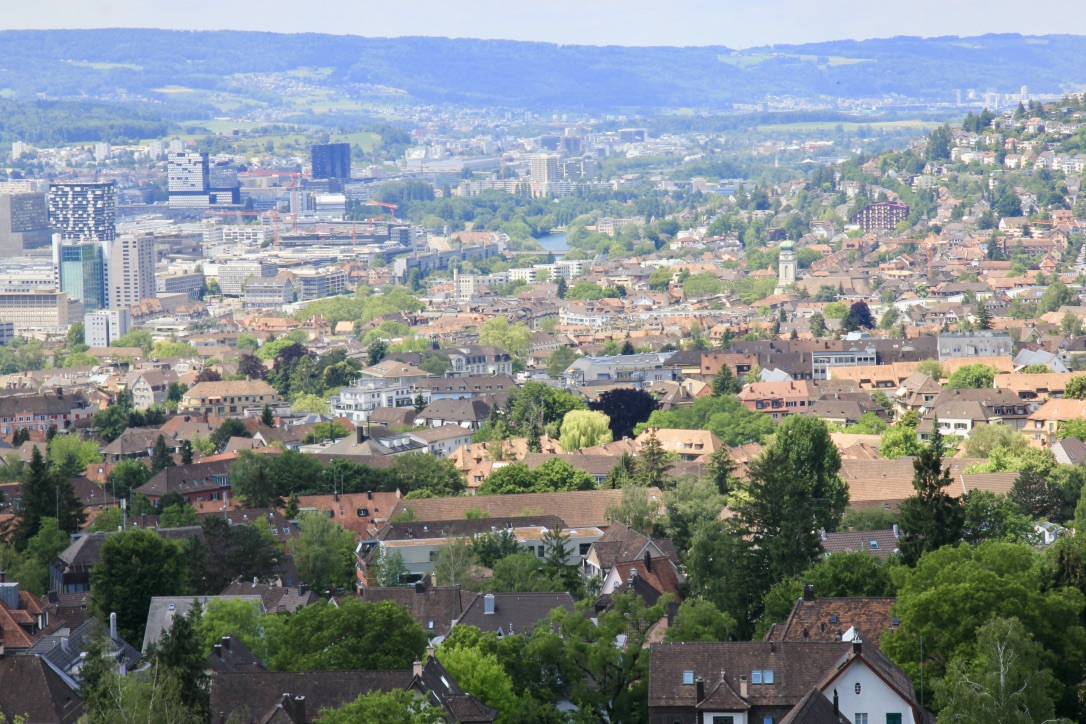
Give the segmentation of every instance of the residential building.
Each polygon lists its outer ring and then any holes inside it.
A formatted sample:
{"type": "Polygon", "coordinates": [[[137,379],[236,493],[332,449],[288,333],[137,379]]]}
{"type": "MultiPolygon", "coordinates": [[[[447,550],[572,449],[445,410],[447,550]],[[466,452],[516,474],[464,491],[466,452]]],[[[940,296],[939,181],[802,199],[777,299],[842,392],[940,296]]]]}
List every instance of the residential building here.
{"type": "Polygon", "coordinates": [[[742,389],[737,396],[745,407],[753,411],[763,411],[778,420],[793,414],[806,413],[811,395],[809,382],[791,380],[779,382],[752,382],[742,389]]]}
{"type": "Polygon", "coordinates": [[[430,453],[439,458],[446,458],[459,448],[472,442],[473,431],[456,424],[448,423],[442,425],[419,430],[413,430],[408,434],[413,438],[426,446],[426,452],[430,453]]]}
{"type": "Polygon", "coordinates": [[[0,396],[0,434],[9,434],[17,430],[33,430],[45,432],[52,428],[63,430],[69,428],[75,421],[88,420],[99,410],[96,406],[91,405],[81,393],[65,393],[59,389],[52,392],[31,393],[0,396]]]}
{"type": "Polygon", "coordinates": [[[108,289],[108,306],[112,308],[126,308],[135,306],[145,299],[155,298],[155,268],[154,239],[150,236],[138,236],[124,235],[104,245],[104,250],[106,257],[106,278],[108,289]]]}
{"type": "Polygon", "coordinates": [[[419,387],[427,387],[431,400],[483,398],[507,395],[519,387],[511,376],[504,374],[496,375],[473,375],[454,377],[430,377],[418,382],[419,387]]]}
{"type": "Polygon", "coordinates": [[[858,225],[865,232],[892,230],[900,223],[908,218],[910,210],[906,204],[893,202],[878,202],[869,205],[852,215],[849,220],[850,224],[858,225]]]}
{"type": "Polygon", "coordinates": [[[158,275],[155,277],[156,293],[163,294],[186,294],[192,299],[199,299],[205,287],[205,277],[201,270],[195,272],[158,275]]]}
{"type": "Polygon", "coordinates": [[[874,646],[857,638],[850,642],[799,641],[702,643],[661,643],[651,644],[648,703],[650,724],[725,724],[749,724],[772,721],[807,722],[839,722],[838,711],[846,721],[868,724],[923,724],[933,719],[919,704],[911,679],[874,646]],[[812,709],[819,711],[818,718],[803,716],[812,709]]]}
{"type": "Polygon", "coordinates": [[[671,362],[672,352],[608,356],[584,357],[576,359],[564,373],[571,385],[582,386],[592,382],[627,381],[640,385],[655,382],[676,380],[679,374],[681,366],[671,362]]]}
{"type": "Polygon", "coordinates": [[[583,574],[589,578],[607,578],[617,563],[642,559],[647,555],[651,558],[666,557],[673,560],[677,556],[674,547],[669,539],[653,539],[619,522],[613,522],[602,537],[592,545],[585,557],[582,567],[583,574]]]}
{"type": "Polygon", "coordinates": [[[51,244],[52,232],[50,228],[47,199],[44,193],[0,193],[0,258],[21,256],[28,251],[45,248],[51,244]]]}
{"type": "Polygon", "coordinates": [[[77,692],[49,661],[40,656],[18,656],[11,655],[0,658],[0,679],[6,683],[0,689],[0,712],[19,712],[20,719],[30,722],[47,722],[51,724],[75,724],[84,713],[84,702],[77,692]]]}
{"type": "Polygon", "coordinates": [[[376,586],[364,587],[359,591],[362,600],[377,603],[385,601],[392,601],[405,608],[431,639],[444,638],[463,612],[464,606],[474,600],[476,594],[463,590],[458,586],[438,586],[428,585],[428,581],[422,579],[413,586],[380,587],[376,586]]]}
{"type": "Polygon", "coordinates": [[[431,427],[441,427],[447,425],[455,425],[468,430],[477,431],[490,415],[491,406],[481,400],[473,399],[443,399],[432,402],[419,412],[416,418],[416,424],[431,427]]]}
{"type": "Polygon", "coordinates": [[[152,504],[156,504],[162,497],[169,493],[177,493],[188,503],[193,505],[207,501],[226,501],[230,493],[231,485],[229,470],[233,460],[214,461],[167,467],[155,474],[148,482],[137,488],[136,492],[145,495],[152,504]]]}
{"type": "Polygon", "coordinates": [[[250,279],[245,286],[243,305],[245,309],[256,309],[279,310],[295,301],[295,287],[288,275],[280,274],[273,278],[250,279]]]}
{"type": "Polygon", "coordinates": [[[941,434],[968,437],[976,426],[982,424],[998,424],[1005,425],[1016,431],[1023,430],[1027,425],[1027,419],[1031,411],[1029,406],[1014,390],[978,389],[945,389],[922,410],[922,419],[917,429],[921,439],[926,441],[930,436],[934,419],[938,419],[941,434]]]}
{"type": "Polygon", "coordinates": [[[265,405],[274,406],[280,402],[279,394],[273,387],[263,380],[236,380],[228,381],[200,382],[185,392],[177,410],[182,413],[194,413],[208,415],[242,416],[247,409],[262,410],[265,405]]]}
{"type": "Polygon", "coordinates": [[[825,350],[816,350],[811,352],[812,380],[826,380],[831,379],[830,368],[841,366],[862,366],[878,364],[876,347],[868,345],[858,345],[849,349],[825,350]]]}
{"type": "Polygon", "coordinates": [[[351,179],[351,147],[349,143],[327,143],[325,144],[314,144],[311,148],[311,179],[351,179]]]}
{"type": "Polygon", "coordinates": [[[660,428],[648,428],[635,439],[635,444],[640,448],[644,447],[653,435],[666,452],[673,453],[678,456],[680,460],[689,461],[694,461],[704,456],[710,456],[723,446],[722,440],[709,430],[687,430],[660,428]]]}
{"type": "Polygon", "coordinates": [[[464,377],[475,375],[512,375],[512,355],[494,346],[469,345],[462,347],[440,349],[439,353],[449,357],[451,367],[447,374],[451,376],[464,377]]]}
{"type": "Polygon", "coordinates": [[[278,269],[274,264],[259,262],[228,262],[219,265],[218,274],[218,282],[220,289],[224,295],[233,296],[242,296],[247,283],[252,279],[265,279],[277,277],[278,269]]]}
{"type": "Polygon", "coordinates": [[[938,337],[938,346],[939,360],[967,357],[1000,357],[1013,355],[1013,342],[1008,333],[982,331],[969,333],[941,333],[938,337]]]}
{"type": "Polygon", "coordinates": [[[561,607],[572,613],[575,609],[575,602],[569,593],[564,591],[541,593],[479,593],[466,605],[463,613],[455,623],[461,625],[476,627],[482,632],[495,633],[500,640],[506,636],[529,633],[540,623],[546,621],[551,611],[561,607]]]}
{"type": "Polygon", "coordinates": [[[112,342],[127,334],[131,327],[131,315],[128,308],[100,309],[84,315],[85,343],[92,348],[105,348],[111,346],[112,342]]]}
{"type": "Polygon", "coordinates": [[[294,278],[294,287],[298,301],[307,301],[340,294],[346,288],[347,280],[347,273],[343,269],[330,267],[321,269],[302,269],[293,272],[294,278]]]}
{"type": "Polygon", "coordinates": [[[1028,416],[1026,426],[1023,431],[1035,446],[1046,447],[1054,445],[1059,438],[1058,434],[1061,424],[1068,421],[1086,418],[1086,400],[1063,398],[1048,400],[1038,409],[1028,416]]]}
{"type": "Polygon", "coordinates": [[[166,404],[170,382],[177,382],[177,375],[171,371],[163,370],[144,370],[129,375],[127,379],[127,388],[131,394],[133,408],[139,410],[145,410],[153,406],[160,406],[166,404]]]}
{"type": "Polygon", "coordinates": [[[116,236],[116,209],[115,186],[112,181],[102,182],[59,182],[50,184],[48,200],[48,214],[49,226],[65,240],[79,241],[83,240],[112,241],[116,236]]]}
{"type": "Polygon", "coordinates": [[[859,637],[864,643],[878,646],[883,634],[898,627],[900,623],[891,614],[891,608],[896,599],[892,597],[816,597],[813,585],[805,584],[802,596],[796,603],[787,620],[782,623],[773,623],[763,640],[776,642],[789,641],[819,641],[824,642],[851,641],[859,637]]]}

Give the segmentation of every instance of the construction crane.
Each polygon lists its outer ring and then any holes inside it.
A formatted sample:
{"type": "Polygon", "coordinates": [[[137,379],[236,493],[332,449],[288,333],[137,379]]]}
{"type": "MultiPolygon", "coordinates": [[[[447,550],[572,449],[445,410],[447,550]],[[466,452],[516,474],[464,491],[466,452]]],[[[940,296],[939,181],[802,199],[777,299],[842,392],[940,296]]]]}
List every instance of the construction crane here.
{"type": "Polygon", "coordinates": [[[371,199],[368,203],[382,207],[388,209],[388,213],[390,218],[394,219],[396,210],[398,209],[398,205],[390,203],[373,200],[371,199]]]}

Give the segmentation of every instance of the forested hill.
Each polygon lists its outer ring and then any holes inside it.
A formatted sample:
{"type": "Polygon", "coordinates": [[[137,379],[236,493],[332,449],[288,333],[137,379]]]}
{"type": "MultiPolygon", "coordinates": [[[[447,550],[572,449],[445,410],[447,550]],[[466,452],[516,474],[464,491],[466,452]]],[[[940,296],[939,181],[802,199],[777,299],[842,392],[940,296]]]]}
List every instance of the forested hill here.
{"type": "Polygon", "coordinates": [[[417,100],[545,109],[565,108],[598,110],[682,108],[725,109],[735,102],[758,102],[770,95],[864,97],[888,94],[951,101],[957,88],[1010,93],[1027,84],[1032,92],[1058,92],[1086,82],[1086,37],[993,35],[970,38],[945,37],[925,39],[911,37],[784,46],[736,51],[723,47],[596,47],[510,41],[406,37],[390,39],[314,34],[287,35],[236,31],[196,32],[143,29],[107,29],[103,30],[7,31],[0,34],[0,91],[19,97],[109,97],[122,88],[129,96],[167,87],[218,91],[235,89],[230,74],[285,72],[301,68],[324,69],[319,82],[358,94],[369,84],[401,89],[417,100]]]}

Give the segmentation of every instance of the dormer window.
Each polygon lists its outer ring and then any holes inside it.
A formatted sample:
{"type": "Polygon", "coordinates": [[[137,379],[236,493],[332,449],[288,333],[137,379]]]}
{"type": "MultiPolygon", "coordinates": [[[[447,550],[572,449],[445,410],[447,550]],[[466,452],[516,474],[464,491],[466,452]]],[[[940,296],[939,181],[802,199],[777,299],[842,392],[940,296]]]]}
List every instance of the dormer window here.
{"type": "Polygon", "coordinates": [[[694,685],[694,670],[684,670],[682,674],[682,681],[683,685],[694,685]]]}

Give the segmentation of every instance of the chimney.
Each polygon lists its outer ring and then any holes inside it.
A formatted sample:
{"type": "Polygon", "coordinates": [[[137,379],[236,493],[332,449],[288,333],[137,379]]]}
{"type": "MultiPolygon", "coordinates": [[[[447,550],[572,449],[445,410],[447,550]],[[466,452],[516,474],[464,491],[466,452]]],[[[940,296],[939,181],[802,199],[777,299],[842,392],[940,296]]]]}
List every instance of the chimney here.
{"type": "Polygon", "coordinates": [[[704,678],[698,677],[696,680],[696,701],[700,703],[705,697],[705,683],[704,678]]]}
{"type": "Polygon", "coordinates": [[[748,696],[748,683],[746,675],[740,675],[740,697],[746,699],[748,696]]]}
{"type": "Polygon", "coordinates": [[[6,570],[0,570],[0,583],[2,583],[6,582],[6,570]]]}
{"type": "Polygon", "coordinates": [[[425,593],[426,589],[425,582],[420,580],[415,583],[415,594],[421,594],[425,593]]]}
{"type": "Polygon", "coordinates": [[[814,592],[814,588],[813,584],[805,583],[803,590],[803,600],[808,601],[812,601],[815,599],[814,592]]]}
{"type": "Polygon", "coordinates": [[[110,612],[110,638],[113,640],[117,640],[118,636],[117,629],[117,616],[116,612],[110,612]]]}
{"type": "Polygon", "coordinates": [[[413,662],[413,676],[417,677],[421,677],[423,672],[423,665],[421,661],[417,660],[413,662]]]}
{"type": "Polygon", "coordinates": [[[230,651],[231,649],[231,636],[223,636],[221,639],[221,645],[225,650],[230,651]]]}
{"type": "Polygon", "coordinates": [[[293,701],[294,707],[294,720],[298,722],[307,722],[305,711],[305,696],[300,695],[295,697],[293,701]]]}
{"type": "Polygon", "coordinates": [[[428,645],[426,648],[426,660],[428,661],[435,657],[436,648],[432,645],[428,645]]]}
{"type": "Polygon", "coordinates": [[[835,717],[839,716],[840,712],[839,707],[839,698],[838,693],[836,688],[834,688],[833,695],[833,711],[835,717]]]}
{"type": "Polygon", "coordinates": [[[218,658],[222,660],[223,656],[222,652],[223,648],[222,644],[215,644],[213,648],[213,654],[218,658]]]}
{"type": "Polygon", "coordinates": [[[484,594],[484,614],[491,615],[495,613],[495,599],[494,594],[490,593],[484,594]]]}
{"type": "Polygon", "coordinates": [[[858,634],[852,641],[852,650],[853,654],[858,656],[862,654],[862,641],[858,634]]]}
{"type": "Polygon", "coordinates": [[[647,572],[651,572],[652,568],[650,551],[646,550],[644,554],[644,564],[647,572]]]}
{"type": "Polygon", "coordinates": [[[897,523],[893,524],[893,532],[895,539],[900,538],[900,529],[897,523]]]}

